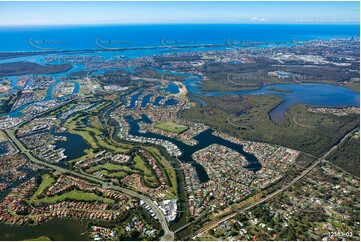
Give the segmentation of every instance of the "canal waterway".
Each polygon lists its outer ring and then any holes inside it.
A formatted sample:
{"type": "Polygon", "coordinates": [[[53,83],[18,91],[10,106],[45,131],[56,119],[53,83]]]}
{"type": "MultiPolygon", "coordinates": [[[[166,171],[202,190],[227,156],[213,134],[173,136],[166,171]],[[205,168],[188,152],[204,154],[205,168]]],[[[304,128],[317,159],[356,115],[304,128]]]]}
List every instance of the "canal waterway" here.
{"type": "Polygon", "coordinates": [[[149,123],[150,121],[149,119],[145,119],[143,114],[143,118],[139,120],[135,120],[130,116],[125,117],[126,121],[130,124],[130,129],[129,133],[134,136],[141,136],[149,138],[153,138],[163,140],[167,140],[173,143],[182,151],[182,155],[178,157],[181,162],[186,163],[191,163],[195,168],[201,182],[205,182],[209,180],[209,177],[206,171],[202,165],[202,163],[195,162],[192,156],[195,152],[199,150],[207,147],[212,144],[217,144],[225,146],[238,152],[242,155],[247,159],[248,164],[245,168],[249,170],[256,171],[260,170],[262,166],[254,155],[244,151],[242,146],[223,139],[214,135],[213,134],[213,130],[209,129],[201,133],[193,138],[198,141],[197,145],[193,146],[188,145],[178,140],[157,134],[146,132],[148,133],[140,133],[139,130],[140,128],[138,124],[141,121],[149,123]]]}

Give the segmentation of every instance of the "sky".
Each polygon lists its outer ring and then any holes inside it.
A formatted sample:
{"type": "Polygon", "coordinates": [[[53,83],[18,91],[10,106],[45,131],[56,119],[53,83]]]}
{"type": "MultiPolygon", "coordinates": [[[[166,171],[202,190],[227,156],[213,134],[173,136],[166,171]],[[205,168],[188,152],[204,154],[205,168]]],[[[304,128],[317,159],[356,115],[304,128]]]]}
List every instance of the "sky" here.
{"type": "Polygon", "coordinates": [[[335,2],[330,2],[0,2],[0,25],[4,26],[21,25],[71,25],[114,24],[155,23],[359,23],[360,5],[358,1],[350,2],[335,2]]]}

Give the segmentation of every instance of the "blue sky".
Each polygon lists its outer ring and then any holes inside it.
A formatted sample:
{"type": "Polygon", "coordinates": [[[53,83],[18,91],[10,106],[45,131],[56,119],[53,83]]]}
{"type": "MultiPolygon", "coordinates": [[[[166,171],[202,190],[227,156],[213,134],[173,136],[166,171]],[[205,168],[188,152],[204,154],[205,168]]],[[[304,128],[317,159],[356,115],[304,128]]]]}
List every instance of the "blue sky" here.
{"type": "Polygon", "coordinates": [[[52,25],[85,24],[116,24],[139,23],[359,23],[360,6],[358,2],[0,2],[0,25],[52,25]]]}

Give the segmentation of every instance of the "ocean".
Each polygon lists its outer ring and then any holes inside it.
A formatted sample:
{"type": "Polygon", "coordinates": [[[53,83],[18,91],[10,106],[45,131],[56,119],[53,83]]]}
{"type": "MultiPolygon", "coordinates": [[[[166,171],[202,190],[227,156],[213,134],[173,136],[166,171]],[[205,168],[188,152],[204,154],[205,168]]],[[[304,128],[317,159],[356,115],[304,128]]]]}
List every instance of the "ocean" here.
{"type": "Polygon", "coordinates": [[[232,43],[241,43],[246,41],[259,42],[277,42],[292,43],[293,40],[300,41],[322,39],[353,37],[359,38],[360,34],[360,26],[357,24],[135,24],[133,25],[61,26],[24,26],[0,27],[0,52],[27,51],[50,50],[78,50],[112,48],[127,48],[161,46],[198,45],[214,44],[225,45],[229,39],[232,43]]]}

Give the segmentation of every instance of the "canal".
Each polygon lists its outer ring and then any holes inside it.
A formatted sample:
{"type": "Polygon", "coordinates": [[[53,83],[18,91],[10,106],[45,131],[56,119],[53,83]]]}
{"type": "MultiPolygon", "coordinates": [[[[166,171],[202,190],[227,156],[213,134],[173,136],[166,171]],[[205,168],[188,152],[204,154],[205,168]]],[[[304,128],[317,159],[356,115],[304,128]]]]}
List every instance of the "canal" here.
{"type": "Polygon", "coordinates": [[[146,132],[148,133],[140,133],[139,130],[140,128],[138,124],[141,121],[149,123],[151,121],[143,116],[145,116],[144,114],[140,120],[135,120],[130,116],[125,117],[125,120],[129,123],[130,127],[129,133],[134,136],[141,136],[149,138],[153,138],[163,140],[167,140],[173,143],[182,151],[182,155],[178,157],[181,162],[186,163],[191,163],[195,168],[201,182],[207,182],[209,179],[208,175],[202,164],[195,162],[192,156],[195,152],[199,150],[207,147],[213,144],[218,144],[229,148],[234,150],[238,152],[246,158],[248,164],[245,168],[249,170],[256,171],[260,170],[262,166],[254,155],[249,153],[244,150],[242,146],[223,139],[214,135],[213,134],[213,130],[209,129],[201,133],[193,138],[198,141],[197,145],[193,146],[188,145],[178,140],[157,134],[146,132]]]}

